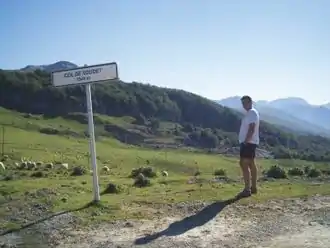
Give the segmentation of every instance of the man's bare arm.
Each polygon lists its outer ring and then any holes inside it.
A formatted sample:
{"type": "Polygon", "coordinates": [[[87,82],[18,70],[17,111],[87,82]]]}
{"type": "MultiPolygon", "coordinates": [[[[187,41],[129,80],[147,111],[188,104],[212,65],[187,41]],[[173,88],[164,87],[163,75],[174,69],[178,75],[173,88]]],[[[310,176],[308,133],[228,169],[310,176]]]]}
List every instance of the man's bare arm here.
{"type": "Polygon", "coordinates": [[[247,134],[245,139],[245,143],[247,143],[251,140],[255,130],[255,123],[250,123],[249,126],[247,134]]]}

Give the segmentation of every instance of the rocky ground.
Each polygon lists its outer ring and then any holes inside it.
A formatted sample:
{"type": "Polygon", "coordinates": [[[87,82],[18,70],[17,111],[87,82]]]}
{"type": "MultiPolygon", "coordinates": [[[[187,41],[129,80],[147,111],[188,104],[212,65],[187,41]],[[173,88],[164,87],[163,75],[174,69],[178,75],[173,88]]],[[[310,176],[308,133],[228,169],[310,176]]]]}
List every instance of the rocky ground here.
{"type": "Polygon", "coordinates": [[[60,215],[15,233],[11,233],[0,236],[0,247],[53,247],[60,248],[78,247],[83,248],[88,247],[95,248],[112,247],[116,248],[139,247],[176,247],[191,248],[214,247],[241,248],[270,248],[274,247],[289,248],[330,248],[330,197],[316,196],[311,198],[300,199],[274,200],[261,204],[242,205],[235,201],[208,203],[195,203],[163,206],[151,213],[156,219],[141,221],[133,221],[129,220],[113,222],[95,226],[79,228],[79,220],[71,214],[60,215]]]}

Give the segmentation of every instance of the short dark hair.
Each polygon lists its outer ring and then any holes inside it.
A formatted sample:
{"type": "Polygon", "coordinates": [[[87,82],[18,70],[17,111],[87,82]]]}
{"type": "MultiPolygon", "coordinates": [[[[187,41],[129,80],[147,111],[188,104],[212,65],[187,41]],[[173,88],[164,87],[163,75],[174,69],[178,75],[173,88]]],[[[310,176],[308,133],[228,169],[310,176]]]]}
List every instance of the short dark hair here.
{"type": "Polygon", "coordinates": [[[252,98],[250,96],[246,95],[245,94],[242,98],[241,96],[241,101],[245,101],[252,102],[252,98]]]}

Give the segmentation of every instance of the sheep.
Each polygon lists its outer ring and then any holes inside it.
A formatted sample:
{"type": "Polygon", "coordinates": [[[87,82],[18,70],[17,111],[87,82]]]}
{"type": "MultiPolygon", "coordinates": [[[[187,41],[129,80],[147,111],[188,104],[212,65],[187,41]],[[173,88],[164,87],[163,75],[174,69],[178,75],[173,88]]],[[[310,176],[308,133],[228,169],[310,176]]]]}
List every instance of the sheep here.
{"type": "Polygon", "coordinates": [[[53,169],[54,167],[53,163],[48,163],[45,165],[46,169],[53,169]]]}
{"type": "Polygon", "coordinates": [[[2,162],[0,162],[0,169],[5,170],[6,169],[4,163],[2,162]]]}
{"type": "Polygon", "coordinates": [[[14,166],[15,164],[15,168],[20,169],[20,164],[17,162],[15,162],[14,166]]]}
{"type": "Polygon", "coordinates": [[[162,176],[167,177],[168,177],[168,172],[167,171],[163,171],[161,172],[162,176]]]}
{"type": "Polygon", "coordinates": [[[61,167],[68,170],[69,168],[68,163],[63,163],[62,162],[61,167]]]}
{"type": "Polygon", "coordinates": [[[68,163],[56,163],[56,169],[64,169],[68,170],[69,168],[68,163]]]}
{"type": "Polygon", "coordinates": [[[35,162],[29,161],[27,164],[27,168],[30,170],[36,169],[37,167],[35,162]]]}
{"type": "Polygon", "coordinates": [[[110,170],[108,166],[103,166],[102,171],[107,172],[111,171],[110,170]]]}
{"type": "Polygon", "coordinates": [[[42,166],[43,164],[44,163],[40,161],[35,164],[38,166],[42,166]]]}
{"type": "Polygon", "coordinates": [[[20,170],[21,169],[23,170],[27,168],[27,162],[25,162],[23,161],[20,166],[20,170]]]}

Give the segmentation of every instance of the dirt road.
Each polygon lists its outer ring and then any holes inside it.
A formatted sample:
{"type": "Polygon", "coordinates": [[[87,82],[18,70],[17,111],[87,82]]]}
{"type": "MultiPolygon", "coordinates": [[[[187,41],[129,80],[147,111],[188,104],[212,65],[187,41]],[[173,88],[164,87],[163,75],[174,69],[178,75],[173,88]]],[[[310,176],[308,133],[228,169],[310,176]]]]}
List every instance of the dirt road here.
{"type": "Polygon", "coordinates": [[[41,223],[29,229],[24,230],[17,234],[10,234],[0,237],[0,243],[18,243],[22,242],[35,244],[41,241],[47,246],[39,245],[39,247],[49,247],[66,248],[73,247],[88,248],[99,248],[112,247],[116,248],[139,247],[171,247],[194,248],[211,247],[244,248],[278,248],[326,248],[330,247],[330,197],[317,196],[307,199],[274,200],[261,204],[244,206],[236,202],[217,202],[210,204],[199,203],[193,204],[184,204],[173,206],[165,211],[158,210],[157,218],[151,221],[127,221],[103,224],[85,229],[78,230],[74,228],[76,219],[69,214],[56,217],[51,220],[41,223]],[[35,235],[32,240],[32,233],[35,235]]]}

